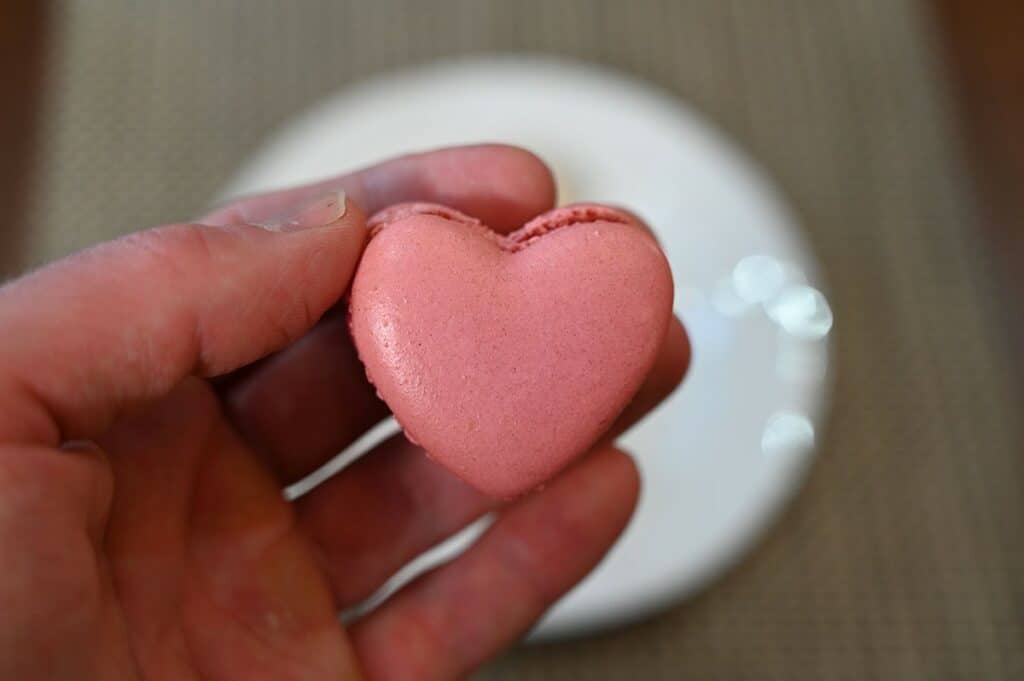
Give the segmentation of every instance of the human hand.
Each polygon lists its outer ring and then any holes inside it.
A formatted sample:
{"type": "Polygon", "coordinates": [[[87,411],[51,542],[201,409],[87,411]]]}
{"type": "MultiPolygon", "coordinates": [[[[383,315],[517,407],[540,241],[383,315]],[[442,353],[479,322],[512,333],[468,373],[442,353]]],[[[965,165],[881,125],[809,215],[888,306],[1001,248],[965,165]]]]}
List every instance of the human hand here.
{"type": "MultiPolygon", "coordinates": [[[[594,566],[624,528],[637,498],[639,478],[628,456],[602,443],[540,492],[506,504],[485,497],[440,468],[399,434],[292,503],[281,489],[318,468],[388,413],[367,381],[349,338],[344,311],[334,307],[348,286],[366,237],[364,212],[409,199],[449,204],[499,228],[513,229],[555,201],[550,175],[534,156],[506,146],[456,148],[408,157],[315,185],[241,200],[196,223],[145,231],[70,257],[0,289],[0,679],[443,679],[463,676],[522,635],[546,609],[594,566]],[[346,629],[336,614],[365,598],[411,558],[490,510],[499,515],[482,539],[458,559],[423,576],[346,629]],[[305,220],[328,225],[260,229],[309,204],[305,220]],[[340,189],[350,197],[342,212],[330,192],[340,189]]],[[[651,376],[617,422],[609,439],[637,420],[676,387],[690,353],[681,326],[673,323],[651,376]]]]}

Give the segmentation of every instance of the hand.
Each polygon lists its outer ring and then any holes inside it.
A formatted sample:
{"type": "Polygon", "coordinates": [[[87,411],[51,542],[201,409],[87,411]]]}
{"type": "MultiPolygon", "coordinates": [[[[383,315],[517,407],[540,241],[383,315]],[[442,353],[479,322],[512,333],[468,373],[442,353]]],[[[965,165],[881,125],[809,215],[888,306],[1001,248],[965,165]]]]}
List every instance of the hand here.
{"type": "MultiPolygon", "coordinates": [[[[482,145],[402,158],[319,184],[242,200],[195,224],[173,225],[139,233],[62,260],[0,290],[0,679],[246,679],[452,678],[464,675],[525,633],[548,606],[593,568],[624,528],[638,495],[638,476],[628,456],[602,444],[537,494],[500,507],[435,465],[398,435],[296,501],[286,502],[281,489],[316,469],[386,415],[356,358],[338,302],[349,283],[366,238],[364,213],[398,201],[420,199],[450,204],[504,230],[514,228],[554,203],[550,174],[536,158],[518,149],[482,145]],[[482,539],[460,558],[422,577],[345,630],[336,613],[368,596],[406,561],[489,510],[499,517],[482,539]],[[330,223],[316,228],[260,229],[339,187],[350,197],[343,213],[323,201],[307,217],[330,223]]],[[[689,359],[685,336],[677,322],[667,336],[657,367],[615,427],[615,434],[638,419],[676,386],[689,359]]]]}

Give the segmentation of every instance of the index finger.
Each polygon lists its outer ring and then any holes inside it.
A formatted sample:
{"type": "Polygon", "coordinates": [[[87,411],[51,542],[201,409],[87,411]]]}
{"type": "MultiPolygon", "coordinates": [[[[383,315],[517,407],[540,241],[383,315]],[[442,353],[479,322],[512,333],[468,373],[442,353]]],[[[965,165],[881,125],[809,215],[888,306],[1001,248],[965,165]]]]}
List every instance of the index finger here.
{"type": "Polygon", "coordinates": [[[395,203],[410,201],[427,201],[446,205],[471,215],[499,231],[511,231],[554,205],[555,187],[551,173],[535,155],[524,149],[503,144],[481,144],[441,149],[399,157],[359,171],[303,186],[241,198],[215,211],[203,219],[206,224],[259,223],[276,220],[312,199],[331,191],[342,190],[369,214],[395,203]]]}

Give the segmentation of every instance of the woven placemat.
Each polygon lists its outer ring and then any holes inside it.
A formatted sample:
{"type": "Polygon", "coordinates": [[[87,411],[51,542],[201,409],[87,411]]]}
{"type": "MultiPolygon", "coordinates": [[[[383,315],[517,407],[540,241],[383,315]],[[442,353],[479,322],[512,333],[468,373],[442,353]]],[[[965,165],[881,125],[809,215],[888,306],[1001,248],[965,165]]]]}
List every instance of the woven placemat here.
{"type": "Polygon", "coordinates": [[[457,1],[294,2],[226,0],[214,2],[84,0],[57,6],[40,163],[32,203],[27,266],[117,234],[198,214],[256,143],[285,118],[345,84],[384,69],[439,56],[487,51],[540,51],[592,60],[653,80],[688,100],[737,138],[773,175],[798,209],[825,268],[836,317],[837,386],[833,417],[809,483],[787,515],[754,554],[705,594],[645,624],[587,640],[515,650],[480,673],[487,679],[1024,679],[1024,445],[1000,298],[979,233],[925,7],[903,0],[457,1]]]}

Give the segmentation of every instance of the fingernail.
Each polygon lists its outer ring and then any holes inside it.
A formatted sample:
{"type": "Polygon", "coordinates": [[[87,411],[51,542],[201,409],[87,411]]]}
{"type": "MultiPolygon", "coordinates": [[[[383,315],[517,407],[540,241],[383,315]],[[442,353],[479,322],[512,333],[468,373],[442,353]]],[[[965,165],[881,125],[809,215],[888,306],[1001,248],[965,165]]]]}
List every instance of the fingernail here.
{"type": "Polygon", "coordinates": [[[307,205],[290,218],[280,222],[260,225],[272,231],[288,232],[327,226],[335,222],[345,215],[346,209],[346,197],[344,192],[340,190],[317,199],[307,205]]]}

